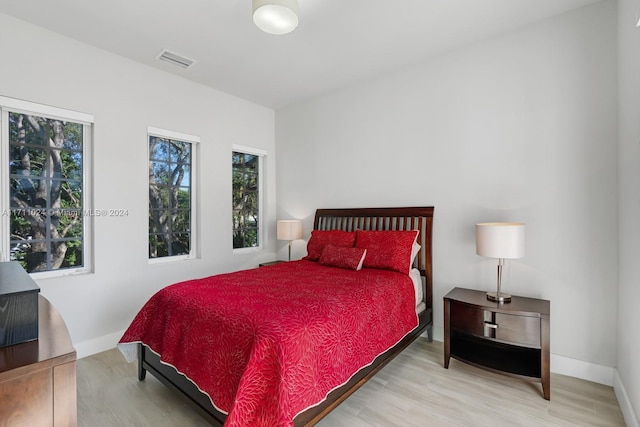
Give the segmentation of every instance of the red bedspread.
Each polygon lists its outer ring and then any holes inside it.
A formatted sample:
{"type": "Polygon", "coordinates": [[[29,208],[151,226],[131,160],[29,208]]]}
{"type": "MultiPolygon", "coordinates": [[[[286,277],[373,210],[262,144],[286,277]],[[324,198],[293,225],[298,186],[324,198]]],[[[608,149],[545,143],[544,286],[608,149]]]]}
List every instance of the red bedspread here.
{"type": "Polygon", "coordinates": [[[296,414],[323,401],[331,390],[345,383],[358,371],[395,344],[418,325],[412,283],[407,275],[386,270],[366,269],[355,271],[324,266],[310,261],[297,261],[188,281],[169,286],[159,291],[145,304],[121,339],[120,344],[142,342],[160,355],[163,362],[172,365],[209,395],[215,407],[227,414],[225,426],[291,426],[296,414]]]}

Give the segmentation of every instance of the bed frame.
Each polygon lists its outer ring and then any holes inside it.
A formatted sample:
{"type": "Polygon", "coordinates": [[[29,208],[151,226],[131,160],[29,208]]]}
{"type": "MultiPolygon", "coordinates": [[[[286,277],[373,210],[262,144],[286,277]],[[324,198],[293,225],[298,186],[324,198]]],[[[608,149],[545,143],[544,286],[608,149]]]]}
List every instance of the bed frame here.
{"type": "MultiPolygon", "coordinates": [[[[419,315],[419,325],[399,343],[380,356],[369,366],[361,370],[347,383],[330,393],[323,402],[299,414],[294,420],[295,426],[313,426],[372,377],[419,336],[427,331],[428,341],[432,340],[433,313],[432,288],[432,258],[431,254],[433,207],[409,207],[405,208],[366,208],[344,209],[318,209],[315,214],[314,229],[319,230],[339,229],[347,231],[360,230],[419,230],[418,243],[422,246],[413,266],[419,269],[423,278],[423,301],[426,308],[419,315]]],[[[215,426],[221,426],[224,422],[226,415],[215,409],[207,395],[203,393],[189,380],[171,367],[160,362],[159,356],[140,343],[138,349],[138,380],[144,380],[147,371],[167,386],[177,391],[192,404],[205,419],[215,426]]]]}

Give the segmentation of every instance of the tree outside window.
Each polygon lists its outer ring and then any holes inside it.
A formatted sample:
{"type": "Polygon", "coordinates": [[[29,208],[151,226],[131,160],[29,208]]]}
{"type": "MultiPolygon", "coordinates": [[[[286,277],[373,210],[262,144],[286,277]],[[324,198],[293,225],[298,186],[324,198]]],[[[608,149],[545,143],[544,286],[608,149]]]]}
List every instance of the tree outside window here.
{"type": "Polygon", "coordinates": [[[192,144],[188,142],[151,135],[149,139],[149,258],[158,258],[185,255],[190,255],[192,248],[192,211],[191,207],[192,189],[191,175],[192,169],[192,144]]]}
{"type": "Polygon", "coordinates": [[[232,154],[233,192],[232,190],[233,245],[233,249],[256,247],[260,245],[259,220],[260,211],[259,210],[260,203],[259,184],[260,175],[259,171],[260,161],[260,156],[252,154],[237,151],[233,151],[232,154]]]}
{"type": "Polygon", "coordinates": [[[17,261],[30,273],[82,267],[84,263],[83,193],[84,189],[83,170],[83,150],[85,125],[80,123],[9,111],[8,119],[10,206],[9,237],[10,259],[17,261]]]}

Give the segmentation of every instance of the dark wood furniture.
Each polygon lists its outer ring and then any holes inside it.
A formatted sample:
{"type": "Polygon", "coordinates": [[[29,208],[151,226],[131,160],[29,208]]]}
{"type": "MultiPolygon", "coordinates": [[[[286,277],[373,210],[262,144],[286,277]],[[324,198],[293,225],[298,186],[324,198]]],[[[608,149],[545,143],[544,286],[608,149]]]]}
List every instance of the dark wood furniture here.
{"type": "MultiPolygon", "coordinates": [[[[366,208],[344,209],[318,209],[315,214],[314,229],[320,230],[339,229],[347,231],[361,230],[419,230],[418,241],[421,247],[414,266],[419,269],[423,278],[423,296],[424,310],[419,313],[419,326],[395,346],[379,357],[369,366],[362,369],[346,384],[331,392],[325,401],[299,414],[294,421],[295,426],[313,426],[372,377],[420,335],[427,331],[429,341],[432,340],[432,258],[431,254],[433,207],[409,207],[407,208],[366,208]]],[[[226,415],[214,408],[208,396],[199,391],[196,386],[173,368],[160,362],[160,357],[141,343],[138,347],[138,378],[143,381],[147,370],[162,382],[180,393],[190,401],[203,417],[213,425],[222,425],[226,415]]]]}
{"type": "Polygon", "coordinates": [[[17,260],[7,262],[0,262],[0,347],[18,344],[38,339],[38,299],[39,287],[17,260]]]}
{"type": "Polygon", "coordinates": [[[4,426],[45,426],[66,427],[75,426],[77,422],[76,379],[76,353],[65,324],[59,312],[40,294],[38,299],[39,335],[37,340],[0,348],[0,413],[0,424],[4,426]]]}
{"type": "Polygon", "coordinates": [[[539,380],[542,384],[543,398],[550,400],[550,302],[546,300],[513,296],[510,303],[498,303],[487,300],[485,291],[455,288],[444,297],[444,367],[449,368],[450,356],[470,364],[494,371],[522,378],[539,380]]]}
{"type": "Polygon", "coordinates": [[[279,260],[275,260],[277,261],[264,262],[259,264],[259,267],[270,266],[270,265],[274,265],[287,261],[279,260]]]}

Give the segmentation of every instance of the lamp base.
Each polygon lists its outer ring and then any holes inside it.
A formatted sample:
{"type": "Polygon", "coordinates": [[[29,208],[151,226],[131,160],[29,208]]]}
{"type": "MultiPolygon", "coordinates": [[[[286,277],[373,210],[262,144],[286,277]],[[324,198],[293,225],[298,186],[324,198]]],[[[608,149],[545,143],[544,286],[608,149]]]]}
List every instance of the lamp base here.
{"type": "Polygon", "coordinates": [[[486,296],[488,300],[497,302],[502,303],[506,303],[511,302],[511,295],[505,293],[499,292],[501,293],[495,292],[487,292],[486,296]]]}

